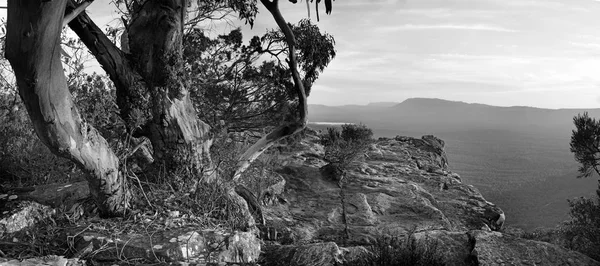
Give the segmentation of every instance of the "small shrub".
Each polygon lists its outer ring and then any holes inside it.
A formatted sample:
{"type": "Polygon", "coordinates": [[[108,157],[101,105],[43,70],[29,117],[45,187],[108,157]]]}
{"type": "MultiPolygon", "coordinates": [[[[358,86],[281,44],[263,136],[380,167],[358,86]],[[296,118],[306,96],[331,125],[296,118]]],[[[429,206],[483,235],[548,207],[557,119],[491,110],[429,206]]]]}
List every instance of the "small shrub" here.
{"type": "Polygon", "coordinates": [[[337,128],[328,128],[326,134],[321,138],[321,142],[325,147],[325,160],[332,164],[335,164],[342,168],[346,168],[350,163],[362,156],[372,142],[373,133],[371,129],[362,124],[357,125],[351,124],[344,124],[342,127],[341,133],[337,128]]]}
{"type": "MultiPolygon", "coordinates": [[[[561,228],[562,233],[565,239],[565,243],[566,247],[583,253],[596,260],[600,260],[600,197],[595,200],[584,198],[583,197],[578,199],[569,201],[571,219],[563,224],[561,228]]],[[[598,192],[600,195],[600,188],[598,192]]]]}
{"type": "MultiPolygon", "coordinates": [[[[549,228],[551,229],[543,228],[539,228],[541,229],[536,229],[532,231],[522,232],[520,237],[526,239],[546,242],[555,244],[559,245],[563,245],[563,230],[560,228],[549,228]]],[[[502,233],[506,233],[506,229],[505,231],[502,233]]]]}
{"type": "Polygon", "coordinates": [[[429,266],[446,265],[439,250],[439,246],[438,242],[431,240],[425,240],[419,241],[415,239],[413,234],[409,234],[403,238],[395,236],[381,236],[377,239],[376,243],[369,247],[367,255],[360,259],[348,262],[343,265],[347,266],[429,266]]]}

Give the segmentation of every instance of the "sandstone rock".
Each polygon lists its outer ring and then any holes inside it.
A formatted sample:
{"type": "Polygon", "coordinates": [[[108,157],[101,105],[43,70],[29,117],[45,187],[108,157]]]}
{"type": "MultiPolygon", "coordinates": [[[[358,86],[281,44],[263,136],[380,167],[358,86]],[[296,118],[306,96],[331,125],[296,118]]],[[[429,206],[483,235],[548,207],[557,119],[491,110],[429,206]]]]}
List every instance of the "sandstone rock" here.
{"type": "Polygon", "coordinates": [[[167,231],[159,231],[148,234],[124,235],[116,237],[106,236],[98,232],[87,231],[77,234],[75,240],[75,247],[79,251],[77,255],[83,258],[104,261],[109,261],[145,259],[150,261],[161,260],[169,262],[182,261],[198,263],[255,263],[259,256],[261,246],[260,241],[253,232],[236,232],[232,233],[214,230],[206,230],[198,231],[191,228],[180,228],[167,231]]]}
{"type": "Polygon", "coordinates": [[[472,243],[474,243],[473,254],[476,254],[479,265],[550,265],[586,265],[591,266],[596,265],[600,265],[600,263],[580,253],[562,248],[549,243],[523,239],[517,238],[513,236],[496,232],[480,231],[468,232],[472,243]]]}
{"type": "Polygon", "coordinates": [[[8,203],[11,209],[10,211],[6,210],[1,216],[0,223],[0,238],[7,234],[15,233],[34,225],[38,222],[50,218],[55,212],[55,210],[47,206],[31,201],[18,201],[20,202],[8,203]]]}
{"type": "Polygon", "coordinates": [[[414,238],[422,243],[428,244],[433,243],[437,244],[437,253],[441,255],[447,265],[453,265],[457,266],[462,265],[468,266],[472,265],[476,265],[476,257],[471,254],[473,247],[467,232],[455,232],[443,230],[432,230],[430,231],[419,232],[414,234],[414,238]]]}
{"type": "Polygon", "coordinates": [[[82,266],[86,265],[85,262],[76,258],[70,259],[65,258],[62,256],[44,256],[46,257],[33,258],[22,260],[10,259],[4,258],[0,258],[0,265],[9,266],[35,266],[39,265],[56,266],[82,266]]]}
{"type": "Polygon", "coordinates": [[[490,203],[489,205],[485,206],[484,207],[484,215],[487,220],[487,224],[489,228],[495,231],[498,231],[502,229],[505,219],[505,215],[503,211],[501,209],[494,205],[490,203]]]}
{"type": "Polygon", "coordinates": [[[405,140],[417,149],[411,149],[411,154],[416,162],[419,169],[421,169],[430,172],[436,172],[443,175],[443,170],[447,169],[448,163],[447,155],[444,150],[444,141],[435,137],[430,135],[426,135],[419,139],[410,138],[405,140]]]}
{"type": "MultiPolygon", "coordinates": [[[[372,145],[362,160],[345,170],[345,178],[340,181],[306,160],[298,158],[278,171],[286,180],[284,195],[289,201],[285,204],[267,207],[265,211],[269,228],[277,228],[275,235],[290,245],[274,245],[275,258],[270,265],[333,265],[340,251],[345,261],[357,260],[371,252],[366,247],[376,242],[379,236],[386,235],[404,236],[414,232],[413,239],[422,243],[435,243],[436,251],[445,261],[447,265],[598,265],[598,263],[581,254],[564,249],[552,244],[521,239],[515,236],[491,231],[501,230],[506,217],[502,209],[487,200],[471,185],[463,184],[459,175],[448,170],[448,159],[443,149],[444,141],[432,136],[425,136],[420,139],[401,137],[390,139],[382,138],[372,145]],[[317,244],[301,244],[320,241],[326,242],[317,244]]],[[[306,156],[299,152],[298,157],[306,156]]]]}
{"type": "Polygon", "coordinates": [[[301,245],[278,245],[267,247],[265,249],[265,253],[260,265],[267,266],[277,266],[281,265],[298,266],[330,266],[339,265],[342,261],[343,257],[343,253],[335,242],[327,242],[325,243],[320,243],[301,245]]]}
{"type": "Polygon", "coordinates": [[[362,246],[351,246],[353,247],[348,247],[340,248],[343,254],[343,261],[352,263],[353,262],[359,262],[363,260],[367,256],[373,254],[366,247],[362,246]]]}
{"type": "Polygon", "coordinates": [[[278,171],[286,181],[283,196],[289,201],[285,204],[265,207],[265,214],[268,226],[289,229],[291,239],[313,241],[336,241],[356,245],[366,245],[373,242],[376,236],[390,232],[404,234],[416,228],[416,231],[438,229],[463,231],[488,227],[499,229],[498,220],[501,210],[485,200],[477,190],[460,182],[458,175],[447,171],[447,160],[443,151],[443,141],[432,137],[421,139],[406,138],[384,139],[374,144],[362,161],[355,164],[348,169],[342,183],[337,179],[330,177],[326,167],[320,169],[308,164],[300,163],[291,163],[278,171]],[[419,168],[427,165],[438,170],[430,171],[419,168]],[[345,193],[341,192],[340,183],[345,193]],[[373,169],[367,173],[366,168],[373,169]],[[344,197],[342,206],[342,193],[344,197]]]}
{"type": "Polygon", "coordinates": [[[471,265],[546,265],[550,266],[557,265],[600,265],[599,263],[577,252],[571,251],[549,243],[523,239],[510,235],[495,232],[475,230],[466,232],[455,232],[443,230],[434,230],[430,231],[419,232],[414,235],[418,241],[435,241],[438,243],[437,248],[437,252],[441,254],[445,261],[446,265],[466,266],[471,265]]]}

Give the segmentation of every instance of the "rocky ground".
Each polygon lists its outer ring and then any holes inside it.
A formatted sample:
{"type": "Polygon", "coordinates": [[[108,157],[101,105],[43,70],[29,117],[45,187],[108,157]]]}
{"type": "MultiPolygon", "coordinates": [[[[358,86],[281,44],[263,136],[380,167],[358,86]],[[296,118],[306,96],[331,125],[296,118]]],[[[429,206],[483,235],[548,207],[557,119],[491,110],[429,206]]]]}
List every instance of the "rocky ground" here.
{"type": "Polygon", "coordinates": [[[460,176],[448,170],[448,159],[443,149],[445,142],[433,136],[425,136],[420,139],[405,137],[378,140],[361,160],[353,165],[342,181],[334,180],[320,169],[327,164],[322,158],[324,151],[322,146],[318,145],[317,137],[313,135],[303,140],[300,150],[281,156],[284,166],[273,174],[273,178],[279,180],[263,197],[263,201],[270,204],[265,210],[269,240],[275,240],[274,252],[280,249],[283,255],[274,257],[288,258],[290,265],[333,265],[333,261],[343,261],[358,255],[351,253],[364,252],[361,248],[374,243],[379,235],[393,235],[404,236],[410,233],[418,240],[436,241],[447,265],[600,265],[599,263],[579,253],[567,250],[552,244],[522,239],[509,233],[503,233],[502,225],[506,217],[500,207],[484,199],[477,189],[462,182],[460,176]],[[309,261],[316,257],[330,257],[331,261],[309,261]],[[308,250],[335,255],[307,255],[308,250]],[[315,242],[328,248],[308,249],[315,242]],[[298,247],[298,254],[293,254],[293,247],[298,247]]]}
{"type": "MultiPolygon", "coordinates": [[[[66,237],[73,249],[72,256],[99,259],[109,261],[133,262],[141,258],[172,263],[183,261],[204,265],[210,262],[237,264],[257,261],[262,248],[262,258],[270,258],[269,265],[342,265],[363,256],[381,236],[410,236],[417,241],[434,241],[445,265],[600,265],[599,263],[581,254],[547,243],[523,239],[504,231],[502,224],[508,218],[499,207],[485,200],[475,187],[462,183],[459,175],[450,171],[443,141],[432,136],[426,136],[420,139],[401,137],[377,140],[364,157],[352,165],[342,180],[335,179],[324,167],[328,164],[323,160],[324,150],[318,143],[318,136],[313,131],[294,148],[277,156],[278,167],[264,175],[265,183],[257,197],[263,205],[266,224],[259,226],[259,233],[233,232],[185,227],[173,227],[169,230],[155,230],[147,234],[113,234],[98,222],[87,228],[75,228],[66,237]]],[[[46,204],[20,203],[26,211],[7,211],[0,223],[0,250],[14,239],[10,239],[15,233],[37,221],[47,219],[53,215],[52,207],[85,196],[85,185],[78,183],[69,185],[39,187],[15,193],[21,198],[46,204]]],[[[29,264],[8,258],[0,259],[1,265],[38,265],[41,261],[50,265],[75,265],[83,263],[76,258],[68,260],[63,257],[45,257],[29,264]]]]}

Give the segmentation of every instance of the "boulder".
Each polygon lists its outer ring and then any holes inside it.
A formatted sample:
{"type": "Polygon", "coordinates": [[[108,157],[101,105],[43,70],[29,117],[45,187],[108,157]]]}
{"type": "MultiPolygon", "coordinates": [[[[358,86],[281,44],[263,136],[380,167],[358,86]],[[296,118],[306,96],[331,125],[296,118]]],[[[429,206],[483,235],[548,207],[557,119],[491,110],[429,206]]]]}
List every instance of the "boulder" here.
{"type": "Polygon", "coordinates": [[[49,218],[55,214],[55,210],[47,206],[31,201],[12,201],[14,202],[3,203],[5,204],[3,209],[11,209],[9,210],[3,210],[3,212],[0,216],[0,238],[4,237],[7,234],[12,234],[32,226],[41,221],[49,218]]]}
{"type": "Polygon", "coordinates": [[[550,266],[557,265],[586,265],[591,266],[596,265],[600,265],[600,263],[580,253],[563,248],[549,243],[524,239],[511,235],[505,234],[498,232],[475,230],[464,232],[455,232],[444,230],[433,230],[415,233],[415,238],[419,241],[433,241],[437,242],[437,252],[443,256],[445,265],[467,266],[472,265],[546,265],[550,266]]]}
{"type": "Polygon", "coordinates": [[[85,261],[80,260],[76,258],[68,259],[62,256],[47,256],[43,257],[33,258],[22,260],[11,259],[5,258],[0,258],[0,265],[9,266],[35,266],[40,265],[45,266],[43,265],[52,266],[82,266],[86,265],[85,261]]]}
{"type": "Polygon", "coordinates": [[[546,265],[551,266],[566,265],[570,266],[583,265],[591,266],[600,265],[600,263],[580,253],[557,246],[549,243],[531,240],[528,240],[497,232],[481,231],[473,231],[468,233],[472,243],[474,243],[472,254],[477,257],[478,265],[486,266],[487,265],[546,265]]]}
{"type": "Polygon", "coordinates": [[[73,232],[75,248],[78,252],[74,256],[99,261],[139,260],[176,262],[211,263],[252,263],[257,261],[261,250],[260,241],[253,232],[228,232],[217,230],[197,230],[193,228],[179,228],[166,231],[156,231],[148,234],[106,235],[99,231],[89,230],[73,232]]]}

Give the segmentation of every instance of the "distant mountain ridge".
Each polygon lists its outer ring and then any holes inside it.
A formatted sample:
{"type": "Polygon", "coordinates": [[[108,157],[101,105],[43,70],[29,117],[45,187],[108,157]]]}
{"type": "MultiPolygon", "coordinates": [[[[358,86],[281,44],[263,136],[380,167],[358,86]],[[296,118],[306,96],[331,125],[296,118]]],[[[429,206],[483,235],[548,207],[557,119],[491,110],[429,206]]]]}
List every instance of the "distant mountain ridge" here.
{"type": "Polygon", "coordinates": [[[534,133],[540,130],[571,130],[573,117],[580,113],[587,112],[593,117],[600,117],[600,108],[592,109],[548,109],[522,106],[502,107],[476,103],[469,103],[431,98],[411,98],[396,104],[389,102],[364,105],[331,106],[321,105],[309,105],[309,121],[330,121],[356,123],[365,123],[372,127],[395,128],[409,128],[416,131],[433,132],[443,132],[467,129],[491,129],[525,131],[534,133]]]}
{"type": "Polygon", "coordinates": [[[528,106],[523,106],[519,105],[513,106],[497,106],[488,104],[476,103],[471,103],[460,101],[449,100],[438,98],[428,98],[417,97],[406,99],[400,102],[371,102],[367,104],[330,105],[320,104],[309,104],[309,106],[315,106],[335,108],[358,107],[396,107],[408,105],[429,105],[433,104],[444,105],[453,105],[457,106],[462,105],[477,106],[495,108],[520,108],[529,109],[548,110],[552,111],[569,110],[600,110],[600,106],[599,108],[547,108],[528,106]]]}

